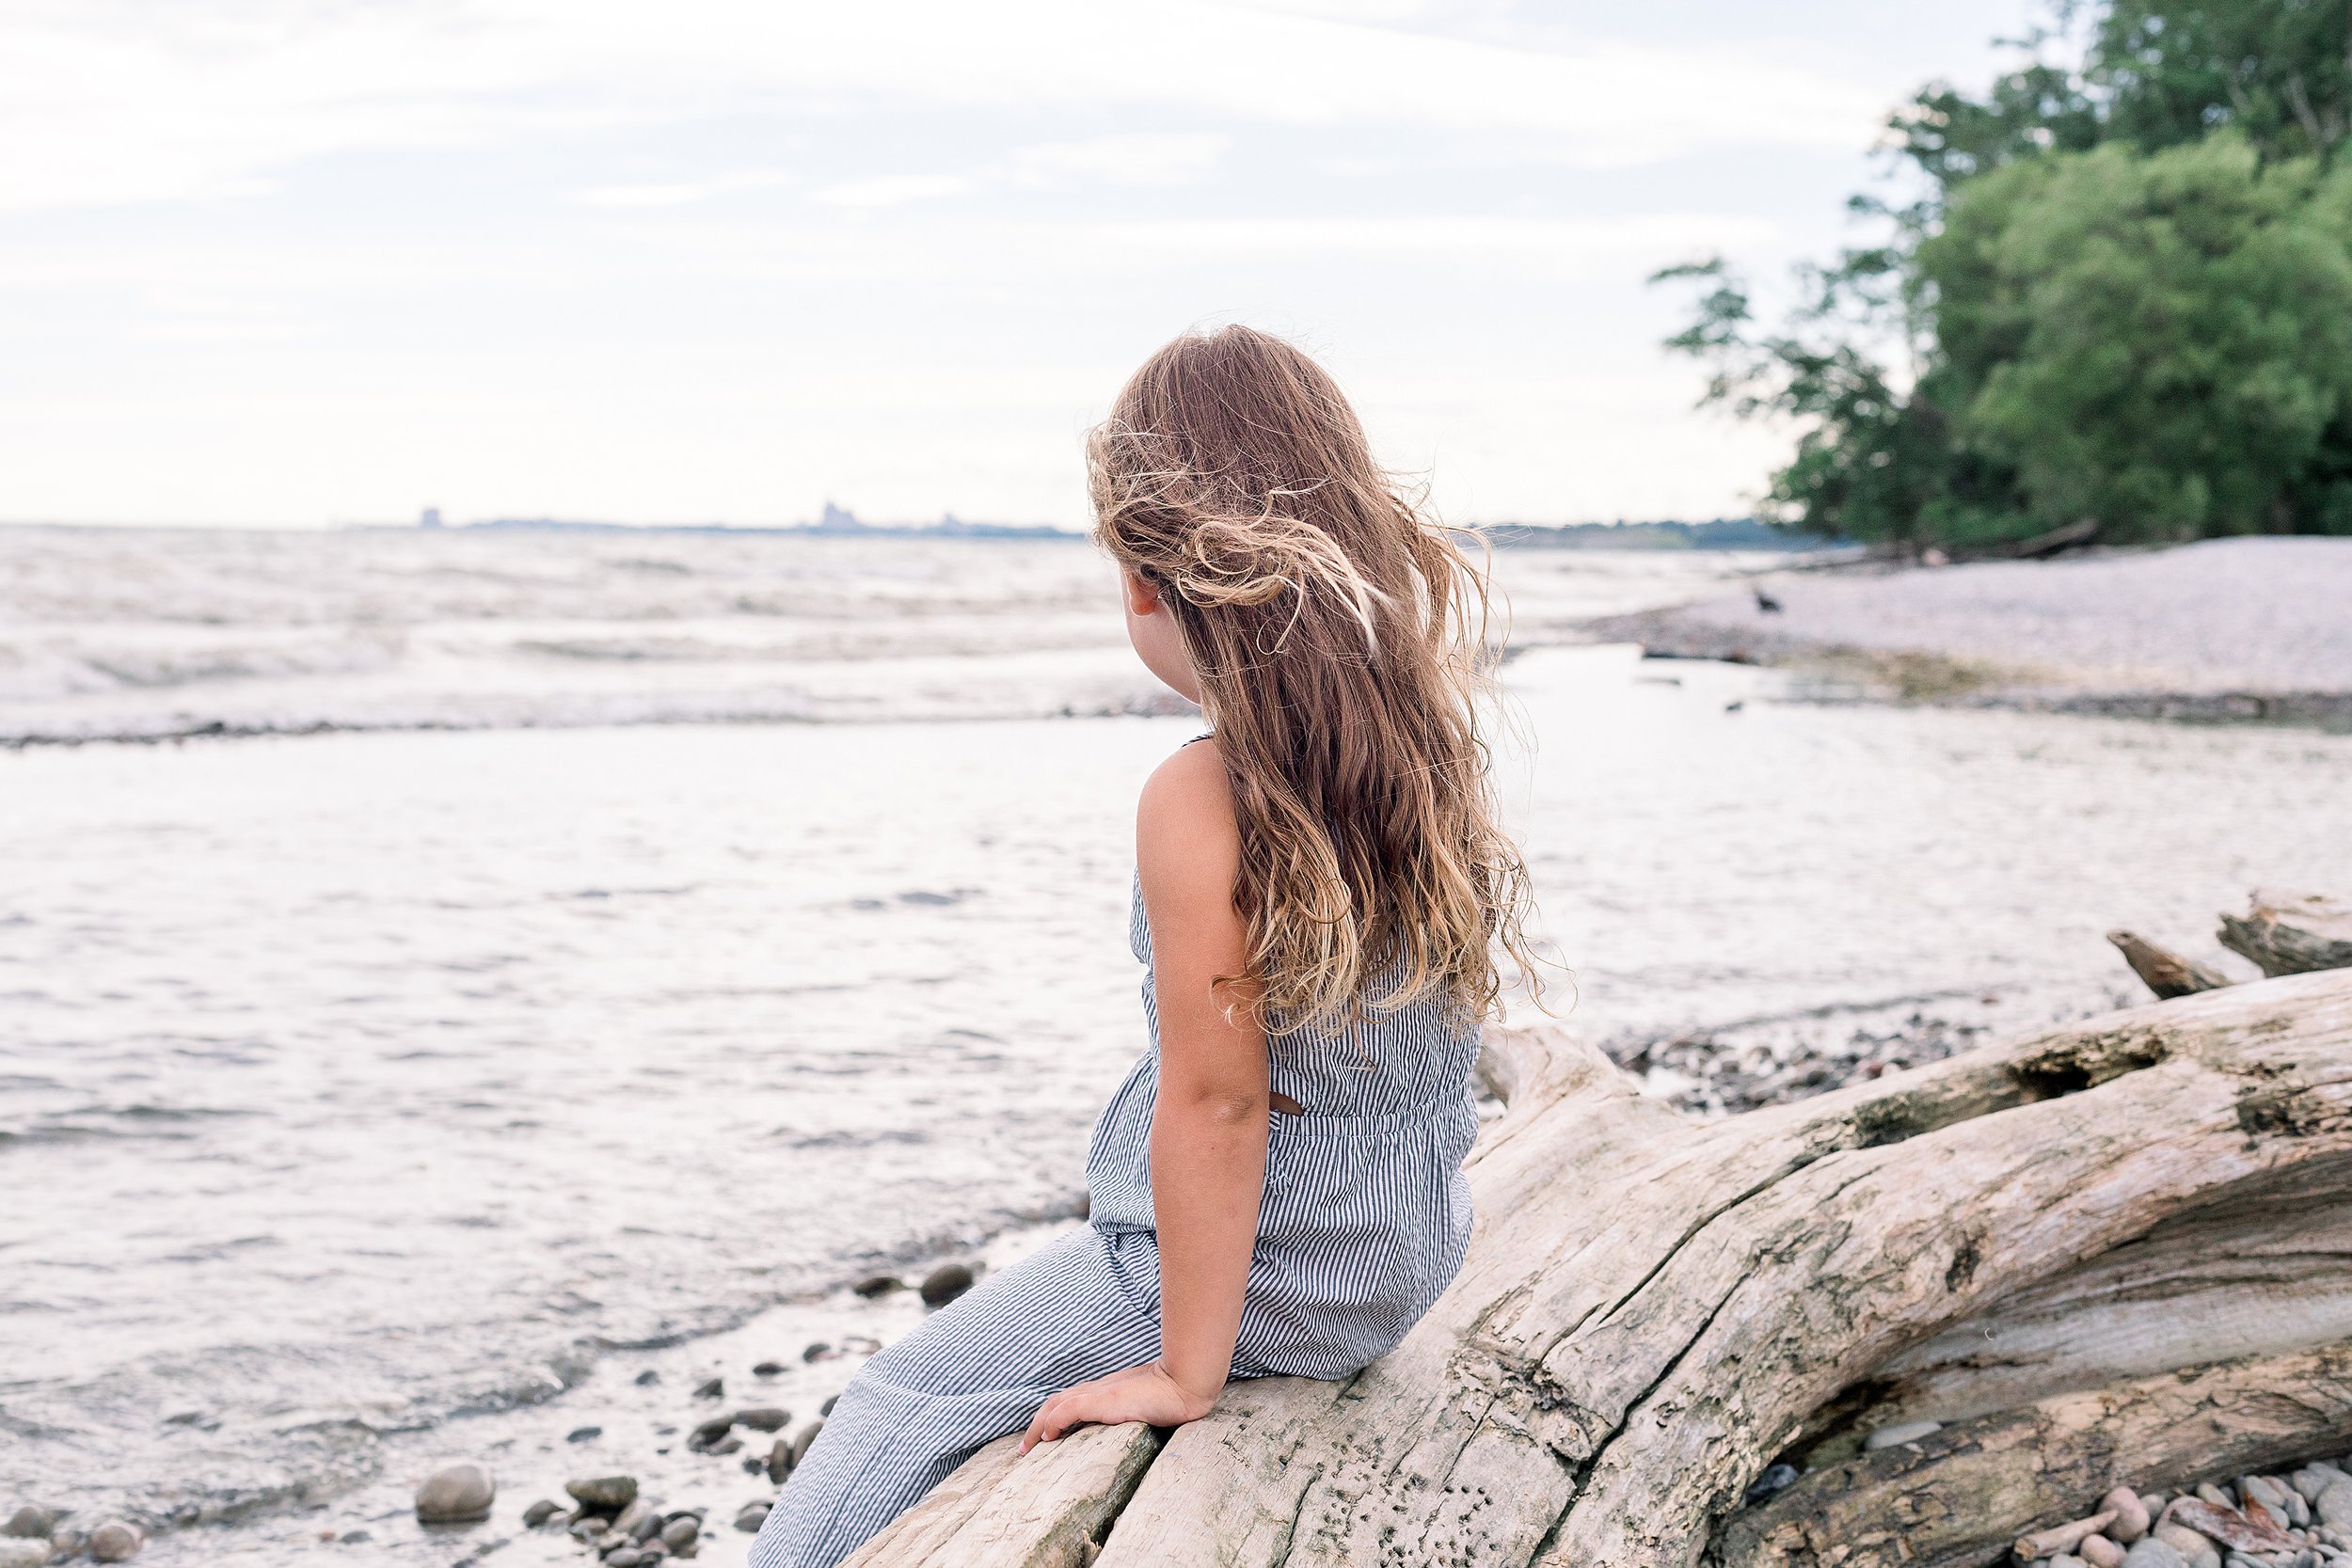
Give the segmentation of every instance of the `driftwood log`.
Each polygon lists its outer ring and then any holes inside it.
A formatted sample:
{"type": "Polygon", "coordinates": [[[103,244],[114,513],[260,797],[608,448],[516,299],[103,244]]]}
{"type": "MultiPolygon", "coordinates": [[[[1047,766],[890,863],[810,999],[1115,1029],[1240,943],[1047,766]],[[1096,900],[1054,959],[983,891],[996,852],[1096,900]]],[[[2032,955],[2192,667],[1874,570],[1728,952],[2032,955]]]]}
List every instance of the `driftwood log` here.
{"type": "Polygon", "coordinates": [[[2222,916],[2219,936],[2221,943],[2251,960],[2268,976],[2352,967],[2352,906],[2322,895],[2257,890],[2247,917],[2222,916]]]}
{"type": "Polygon", "coordinates": [[[1167,1436],[1133,1427],[1089,1431],[1015,1461],[1009,1440],[991,1447],[851,1560],[861,1564],[1574,1564],[1628,1568],[1699,1562],[1991,1562],[2021,1530],[2061,1523],[2143,1465],[2103,1437],[2060,1440],[2111,1418],[2191,1469],[2274,1463],[2274,1449],[2343,1450],[2352,1306],[2344,1195],[2352,1189],[2352,971],[2270,978],[2109,1015],[1791,1104],[1698,1124],[1648,1099],[1596,1051],[1552,1032],[1496,1033],[1487,1068],[1505,1107],[1470,1157],[1480,1224],[1461,1276],[1399,1348],[1344,1385],[1276,1378],[1230,1387],[1210,1418],[1167,1436]],[[1877,1450],[1846,1476],[1886,1507],[1832,1502],[1829,1473],[1848,1465],[1863,1430],[1921,1414],[1966,1422],[1942,1442],[1877,1450]],[[1784,1455],[1822,1466],[1780,1502],[1744,1511],[1742,1490],[1784,1455]],[[2275,1443],[2210,1444],[2194,1422],[2251,1414],[2275,1443]]]}
{"type": "MultiPolygon", "coordinates": [[[[2224,946],[2254,962],[2266,976],[2352,967],[2352,906],[2321,895],[2256,890],[2246,917],[2222,915],[2217,940],[2224,946]]],[[[2229,975],[2129,930],[2109,931],[2107,939],[2160,1001],[2233,984],[2229,975]]]]}

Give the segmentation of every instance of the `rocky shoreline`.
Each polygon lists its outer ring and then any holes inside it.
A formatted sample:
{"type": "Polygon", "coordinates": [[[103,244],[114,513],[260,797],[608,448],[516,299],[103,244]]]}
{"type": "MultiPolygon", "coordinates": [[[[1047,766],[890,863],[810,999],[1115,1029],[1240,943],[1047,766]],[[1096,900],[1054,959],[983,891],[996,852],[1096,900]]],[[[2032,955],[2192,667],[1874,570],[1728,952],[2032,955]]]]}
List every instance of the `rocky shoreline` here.
{"type": "Polygon", "coordinates": [[[58,1502],[0,1497],[0,1568],[137,1560],[145,1568],[238,1560],[394,1560],[466,1567],[488,1560],[554,1565],[589,1561],[641,1568],[675,1557],[724,1568],[739,1562],[776,1493],[818,1433],[840,1388],[866,1357],[993,1272],[1042,1244],[1073,1223],[1064,1219],[1023,1227],[901,1275],[873,1273],[817,1299],[783,1304],[738,1328],[707,1339],[637,1348],[616,1346],[571,1374],[559,1402],[458,1418],[383,1453],[373,1478],[263,1513],[187,1504],[96,1520],[58,1502]]]}

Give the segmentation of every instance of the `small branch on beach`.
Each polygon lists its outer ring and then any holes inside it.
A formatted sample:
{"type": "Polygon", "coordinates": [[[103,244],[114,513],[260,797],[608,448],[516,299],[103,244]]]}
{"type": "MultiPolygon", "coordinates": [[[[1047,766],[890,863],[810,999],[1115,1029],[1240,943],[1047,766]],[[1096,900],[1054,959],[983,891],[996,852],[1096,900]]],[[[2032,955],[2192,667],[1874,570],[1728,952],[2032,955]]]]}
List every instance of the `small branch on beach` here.
{"type": "Polygon", "coordinates": [[[2269,976],[2352,967],[2352,905],[2320,895],[2258,890],[2251,896],[2249,913],[2244,917],[2221,916],[2218,939],[2223,945],[2256,963],[2269,976]]]}
{"type": "Polygon", "coordinates": [[[2121,929],[2107,932],[2107,940],[2121,951],[2125,960],[2160,1001],[2221,988],[2233,983],[2227,975],[2128,931],[2121,929]]]}
{"type": "Polygon", "coordinates": [[[1980,553],[1987,557],[2016,560],[2041,560],[2095,543],[2101,531],[2101,523],[2095,518],[2083,518],[2032,537],[2003,546],[1991,546],[1980,553]]]}

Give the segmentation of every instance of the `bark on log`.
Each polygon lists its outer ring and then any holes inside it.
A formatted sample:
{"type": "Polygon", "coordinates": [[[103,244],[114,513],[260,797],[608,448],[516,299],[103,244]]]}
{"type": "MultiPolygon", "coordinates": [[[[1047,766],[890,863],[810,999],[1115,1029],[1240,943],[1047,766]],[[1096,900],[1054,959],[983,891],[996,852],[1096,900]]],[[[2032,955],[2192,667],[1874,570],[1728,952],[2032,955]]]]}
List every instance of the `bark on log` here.
{"type": "Polygon", "coordinates": [[[2256,890],[2247,917],[2221,916],[2218,939],[2222,944],[2252,960],[2269,976],[2352,967],[2352,907],[2324,895],[2256,890]]]}
{"type": "Polygon", "coordinates": [[[1724,1568],[1790,1568],[1834,1560],[1846,1568],[1974,1568],[1998,1560],[2020,1534],[2088,1513],[2097,1498],[2120,1484],[2143,1492],[2270,1471],[2352,1444],[2352,1341],[2277,1356],[2243,1358],[2190,1370],[2170,1371],[2105,1389],[2055,1396],[1811,1472],[1770,1503],[1735,1518],[1724,1529],[1716,1553],[1724,1568]]]}
{"type": "Polygon", "coordinates": [[[2125,929],[2107,932],[2107,940],[2119,949],[2129,965],[2160,1001],[2217,989],[2233,983],[2228,976],[2216,970],[2159,945],[2125,929]]]}
{"type": "Polygon", "coordinates": [[[1469,1172],[1483,1218],[1460,1278],[1397,1350],[1343,1386],[1273,1379],[1230,1389],[1210,1418],[1173,1433],[1121,1510],[1088,1494],[1073,1467],[1100,1461],[1066,1444],[1048,1446],[954,1499],[926,1503],[867,1546],[857,1562],[1078,1563],[1105,1519],[1102,1564],[1578,1563],[1624,1568],[1694,1562],[1756,1473],[1889,1360],[1994,1304],[2229,1201],[2352,1180],[2352,973],[2261,981],[2114,1014],[1789,1105],[1698,1125],[1650,1101],[1594,1050],[1548,1033],[1497,1037],[1509,1108],[1474,1150],[1469,1172]],[[1021,1500],[979,1505],[1028,1532],[939,1530],[939,1513],[1000,1491],[1021,1500]]]}

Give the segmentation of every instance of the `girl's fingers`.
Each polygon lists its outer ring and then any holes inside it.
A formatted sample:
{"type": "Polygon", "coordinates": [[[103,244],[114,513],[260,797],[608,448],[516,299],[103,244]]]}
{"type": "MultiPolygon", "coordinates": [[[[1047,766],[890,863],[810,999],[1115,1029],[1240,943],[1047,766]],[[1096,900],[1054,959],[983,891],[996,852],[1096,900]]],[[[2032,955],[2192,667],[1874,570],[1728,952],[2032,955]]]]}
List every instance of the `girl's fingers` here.
{"type": "Polygon", "coordinates": [[[1061,1414],[1068,1402],[1068,1390],[1051,1397],[1041,1409],[1025,1432],[1020,1452],[1025,1454],[1040,1443],[1057,1440],[1068,1429],[1070,1423],[1061,1414]]]}
{"type": "Polygon", "coordinates": [[[1075,1426],[1085,1424],[1090,1418],[1083,1411],[1084,1402],[1081,1391],[1086,1386],[1080,1386],[1054,1395],[1044,1403],[1025,1434],[1020,1452],[1025,1454],[1041,1443],[1057,1441],[1075,1426]]]}

